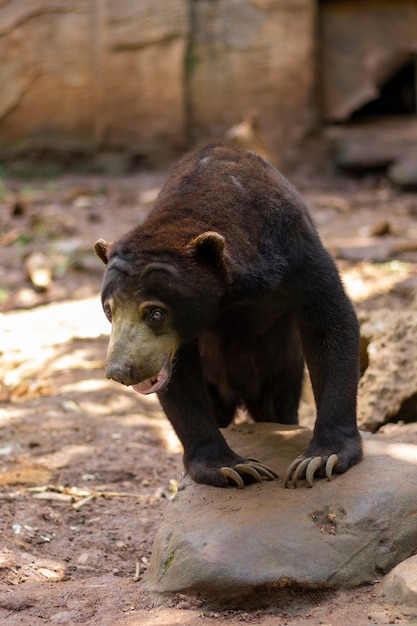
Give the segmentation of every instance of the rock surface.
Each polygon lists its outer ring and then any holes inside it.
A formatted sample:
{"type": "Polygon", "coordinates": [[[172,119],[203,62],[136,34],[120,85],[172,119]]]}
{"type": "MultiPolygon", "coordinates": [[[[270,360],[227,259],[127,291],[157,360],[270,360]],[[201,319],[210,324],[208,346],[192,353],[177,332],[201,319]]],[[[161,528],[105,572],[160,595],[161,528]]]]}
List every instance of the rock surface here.
{"type": "Polygon", "coordinates": [[[272,424],[244,424],[224,431],[229,444],[240,453],[260,459],[279,473],[281,479],[249,486],[243,490],[218,488],[195,484],[186,478],[166,514],[156,535],[150,567],[147,573],[147,584],[154,593],[167,595],[182,592],[192,592],[219,602],[230,602],[245,595],[250,597],[273,588],[295,585],[303,588],[336,586],[349,587],[372,581],[412,554],[417,546],[417,526],[414,521],[417,511],[417,446],[402,444],[386,444],[376,441],[372,435],[366,435],[364,460],[344,475],[335,477],[332,482],[318,481],[312,490],[301,484],[298,489],[283,489],[283,477],[287,466],[296,455],[304,451],[312,433],[306,429],[272,424]]]}
{"type": "Polygon", "coordinates": [[[417,609],[417,555],[407,559],[395,567],[381,582],[378,587],[379,593],[390,601],[397,604],[417,609]]]}
{"type": "Polygon", "coordinates": [[[409,310],[394,310],[382,309],[371,312],[361,325],[361,335],[367,346],[368,365],[361,379],[359,387],[358,422],[361,428],[374,431],[380,426],[388,422],[402,420],[408,422],[417,420],[417,308],[409,310]]]}
{"type": "Polygon", "coordinates": [[[182,148],[190,138],[220,137],[227,128],[241,120],[250,108],[257,108],[274,142],[285,136],[287,143],[307,127],[309,98],[314,74],[314,3],[310,0],[220,0],[214,2],[197,2],[193,0],[164,0],[163,8],[152,0],[136,2],[98,2],[94,0],[10,0],[0,4],[0,156],[5,157],[45,150],[84,152],[97,149],[117,152],[128,150],[133,163],[150,154],[164,155],[182,148]]]}
{"type": "Polygon", "coordinates": [[[183,60],[185,51],[187,27],[187,7],[185,1],[165,0],[163,12],[151,1],[99,3],[88,0],[43,0],[27,2],[13,0],[0,4],[0,55],[3,60],[0,72],[0,153],[6,156],[44,148],[64,151],[131,148],[133,155],[141,155],[151,141],[158,145],[178,142],[178,129],[183,128],[183,60]]]}
{"type": "Polygon", "coordinates": [[[338,126],[330,127],[326,134],[329,140],[332,155],[335,162],[340,168],[349,171],[361,171],[385,169],[392,164],[403,163],[401,168],[395,165],[391,167],[390,174],[391,179],[400,186],[402,180],[404,185],[411,179],[415,181],[415,149],[417,134],[417,123],[414,117],[402,119],[378,118],[347,126],[338,126]]]}
{"type": "Polygon", "coordinates": [[[398,186],[406,190],[413,190],[417,189],[417,151],[414,151],[413,153],[406,157],[395,162],[388,170],[388,176],[391,181],[398,186]]]}
{"type": "Polygon", "coordinates": [[[314,3],[304,0],[221,0],[216,2],[194,2],[192,11],[194,27],[190,41],[189,56],[188,95],[191,112],[192,133],[197,137],[214,137],[237,122],[253,108],[259,113],[262,128],[268,129],[268,142],[271,147],[285,152],[284,146],[300,138],[308,124],[308,104],[314,80],[314,34],[315,10],[314,3]]]}
{"type": "Polygon", "coordinates": [[[366,2],[331,2],[319,3],[319,8],[320,30],[320,59],[322,104],[324,117],[333,121],[346,122],[352,114],[380,96],[385,86],[408,59],[408,55],[414,49],[417,8],[414,2],[390,2],[386,3],[366,2]]]}

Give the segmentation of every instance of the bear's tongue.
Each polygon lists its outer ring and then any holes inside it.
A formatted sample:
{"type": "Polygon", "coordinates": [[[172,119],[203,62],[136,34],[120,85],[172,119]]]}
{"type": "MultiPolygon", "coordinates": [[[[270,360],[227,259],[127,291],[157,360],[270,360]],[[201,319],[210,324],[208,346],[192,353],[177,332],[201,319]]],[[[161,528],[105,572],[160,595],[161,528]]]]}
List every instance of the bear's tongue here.
{"type": "Polygon", "coordinates": [[[164,386],[168,379],[168,369],[164,366],[158,374],[154,377],[146,380],[134,385],[132,385],[132,389],[141,394],[148,394],[156,392],[164,386]]]}

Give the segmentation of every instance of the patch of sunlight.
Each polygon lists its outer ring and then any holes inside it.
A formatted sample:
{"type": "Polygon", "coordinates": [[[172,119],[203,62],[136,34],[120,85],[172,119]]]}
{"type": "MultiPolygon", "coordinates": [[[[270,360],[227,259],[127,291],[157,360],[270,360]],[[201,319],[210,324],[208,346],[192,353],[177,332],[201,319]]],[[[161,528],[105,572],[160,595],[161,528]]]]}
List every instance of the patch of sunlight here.
{"type": "Polygon", "coordinates": [[[386,450],[388,455],[396,459],[417,465],[417,446],[412,444],[396,443],[388,444],[386,450]]]}
{"type": "Polygon", "coordinates": [[[118,420],[122,419],[124,424],[129,427],[136,427],[142,417],[155,419],[161,417],[165,418],[160,404],[156,394],[143,395],[134,392],[132,388],[121,385],[103,378],[103,382],[106,387],[106,397],[105,402],[101,402],[99,398],[90,403],[88,397],[83,398],[83,408],[88,412],[92,414],[109,415],[117,415],[118,420]]]}
{"type": "Polygon", "coordinates": [[[68,466],[72,461],[78,457],[83,456],[93,455],[95,451],[94,445],[68,445],[61,448],[61,449],[55,452],[37,457],[36,460],[37,464],[48,467],[48,469],[53,470],[62,468],[68,466]]]}
{"type": "Polygon", "coordinates": [[[103,417],[113,417],[119,419],[127,413],[138,412],[140,411],[140,407],[135,406],[134,401],[131,394],[122,389],[121,392],[115,393],[110,396],[106,395],[102,401],[99,396],[97,397],[91,396],[91,398],[85,396],[82,400],[82,410],[88,414],[96,416],[99,415],[103,417]]]}
{"type": "Polygon", "coordinates": [[[51,479],[52,473],[49,468],[41,467],[38,458],[36,461],[36,465],[30,466],[26,460],[16,468],[8,469],[0,472],[0,485],[15,485],[19,484],[23,485],[42,484],[46,483],[51,479]]]}
{"type": "Polygon", "coordinates": [[[407,263],[396,260],[385,263],[371,263],[365,261],[349,269],[342,271],[342,275],[345,286],[350,297],[357,302],[363,301],[375,295],[382,294],[388,292],[396,285],[406,280],[416,272],[416,268],[415,264],[407,263]]]}
{"type": "Polygon", "coordinates": [[[13,551],[7,548],[0,550],[0,566],[2,570],[3,579],[17,585],[23,579],[26,584],[37,582],[57,582],[66,578],[66,565],[54,560],[36,556],[29,551],[25,553],[25,550],[29,550],[24,543],[20,544],[15,542],[13,551]]]}
{"type": "Polygon", "coordinates": [[[47,363],[50,369],[100,369],[104,367],[104,355],[105,351],[103,346],[103,358],[98,360],[88,359],[89,352],[86,348],[68,351],[72,339],[95,339],[102,335],[109,335],[110,325],[104,316],[98,295],[87,299],[50,304],[27,311],[14,311],[0,314],[0,362],[4,385],[12,389],[26,379],[38,378],[47,363]]]}
{"type": "Polygon", "coordinates": [[[154,393],[147,395],[143,394],[139,394],[130,387],[122,389],[123,391],[129,393],[132,400],[138,407],[138,410],[143,409],[147,411],[149,410],[154,411],[162,411],[162,409],[156,394],[154,393]]]}
{"type": "Polygon", "coordinates": [[[117,417],[117,424],[124,428],[128,428],[137,431],[143,428],[150,428],[152,429],[158,427],[157,422],[168,419],[162,413],[156,414],[146,414],[142,412],[137,412],[139,413],[120,416],[117,417]]]}
{"type": "MultiPolygon", "coordinates": [[[[163,413],[161,408],[159,406],[159,411],[153,415],[148,413],[148,414],[129,415],[118,419],[118,422],[124,426],[134,427],[138,428],[143,427],[150,428],[155,431],[157,436],[166,450],[171,453],[182,453],[183,451],[182,445],[173,428],[169,421],[163,413]]],[[[153,408],[158,409],[157,405],[153,408]]]]}
{"type": "Polygon", "coordinates": [[[10,351],[16,352],[23,351],[27,354],[29,347],[31,352],[36,354],[41,348],[64,343],[75,337],[80,338],[93,338],[110,334],[110,325],[103,314],[99,296],[92,297],[75,301],[67,301],[50,304],[26,311],[18,311],[8,312],[0,315],[0,347],[3,352],[10,351]]]}
{"type": "Polygon", "coordinates": [[[167,420],[165,424],[158,423],[158,427],[159,431],[164,447],[168,452],[173,453],[182,453],[183,449],[182,445],[174,430],[167,420]]]}
{"type": "MultiPolygon", "coordinates": [[[[165,626],[169,623],[172,626],[194,626],[204,620],[197,621],[196,612],[191,610],[181,610],[181,614],[179,615],[172,614],[170,610],[169,617],[161,610],[161,614],[158,614],[159,608],[152,611],[152,616],[149,617],[141,615],[140,622],[141,626],[165,626]]],[[[137,618],[134,618],[132,621],[128,622],[129,626],[133,626],[138,623],[137,618]]]]}
{"type": "Polygon", "coordinates": [[[103,377],[104,375],[104,359],[93,360],[88,358],[88,354],[86,349],[76,349],[59,356],[55,356],[51,361],[51,369],[58,371],[85,370],[89,370],[98,369],[103,370],[103,377]]]}
{"type": "Polygon", "coordinates": [[[0,408],[0,425],[4,425],[14,420],[21,419],[26,413],[25,407],[17,407],[14,405],[11,406],[7,406],[7,408],[0,408]]]}
{"type": "Polygon", "coordinates": [[[404,443],[384,443],[381,452],[381,441],[377,441],[371,437],[365,438],[366,442],[366,450],[376,455],[382,454],[404,462],[417,465],[417,445],[404,443]]]}
{"type": "Polygon", "coordinates": [[[60,395],[62,396],[68,393],[75,392],[92,392],[102,390],[108,388],[108,382],[106,378],[101,379],[89,379],[71,383],[60,386],[60,395]]]}
{"type": "MultiPolygon", "coordinates": [[[[277,424],[273,431],[272,429],[270,434],[273,435],[283,436],[287,438],[291,438],[299,436],[300,431],[306,430],[304,429],[306,428],[298,424],[290,425],[292,424],[283,424],[278,426],[277,424]]],[[[270,424],[264,423],[269,425],[270,424]]]]}

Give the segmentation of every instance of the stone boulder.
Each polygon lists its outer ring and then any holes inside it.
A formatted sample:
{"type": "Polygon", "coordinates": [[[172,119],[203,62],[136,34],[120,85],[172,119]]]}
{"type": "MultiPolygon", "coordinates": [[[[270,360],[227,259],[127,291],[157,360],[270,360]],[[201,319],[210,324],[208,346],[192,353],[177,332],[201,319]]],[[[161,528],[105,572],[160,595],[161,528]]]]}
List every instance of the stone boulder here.
{"type": "Polygon", "coordinates": [[[403,420],[408,421],[417,421],[417,308],[391,311],[387,309],[376,310],[368,314],[361,324],[361,332],[363,344],[366,348],[367,367],[361,379],[359,387],[358,421],[361,428],[373,431],[387,422],[403,420]]]}
{"type": "Polygon", "coordinates": [[[168,509],[155,538],[151,562],[146,577],[147,586],[156,596],[190,592],[220,603],[231,603],[243,597],[260,597],[269,590],[292,585],[302,588],[349,587],[373,581],[413,553],[417,547],[417,526],[414,519],[417,514],[417,446],[405,444],[384,444],[371,435],[366,435],[364,460],[345,474],[334,478],[332,482],[318,480],[312,489],[302,484],[296,489],[283,487],[283,476],[291,460],[304,451],[311,436],[311,431],[298,427],[263,423],[238,425],[224,431],[229,444],[242,454],[261,459],[279,473],[280,479],[249,486],[242,490],[231,488],[222,489],[193,483],[186,477],[168,509]]]}
{"type": "Polygon", "coordinates": [[[412,116],[408,118],[376,118],[358,123],[353,123],[347,126],[334,126],[329,128],[326,133],[333,159],[337,166],[344,170],[353,172],[385,169],[395,163],[405,162],[401,167],[392,166],[390,177],[396,184],[405,183],[413,176],[413,161],[415,171],[415,149],[417,134],[417,122],[412,116]]]}
{"type": "Polygon", "coordinates": [[[413,556],[396,566],[380,583],[378,587],[378,593],[389,601],[407,607],[414,608],[413,614],[417,615],[417,556],[413,556]]]}
{"type": "Polygon", "coordinates": [[[413,153],[395,162],[388,170],[388,177],[394,184],[403,189],[408,190],[417,190],[417,152],[415,149],[413,153]]]}

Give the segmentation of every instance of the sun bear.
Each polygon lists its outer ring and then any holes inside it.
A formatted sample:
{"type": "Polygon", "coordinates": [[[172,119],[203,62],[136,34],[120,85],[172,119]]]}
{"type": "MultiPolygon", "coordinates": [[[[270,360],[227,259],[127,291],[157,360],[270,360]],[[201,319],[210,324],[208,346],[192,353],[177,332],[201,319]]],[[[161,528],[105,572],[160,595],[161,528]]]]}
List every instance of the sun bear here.
{"type": "Polygon", "coordinates": [[[174,168],[145,221],[112,244],[100,239],[94,249],[106,266],[102,290],[103,309],[112,326],[105,368],[107,376],[144,394],[156,392],[162,406],[183,445],[185,469],[195,482],[219,486],[233,485],[241,487],[250,482],[276,478],[276,474],[257,459],[244,458],[230,448],[218,428],[230,425],[238,408],[243,406],[254,420],[296,425],[305,361],[309,369],[317,411],[313,437],[304,455],[296,458],[287,471],[285,486],[304,480],[312,487],[314,479],[344,472],[362,458],[361,442],[356,422],[358,371],[359,329],[354,309],[344,290],[335,263],[322,244],[306,206],[296,191],[274,167],[255,153],[233,146],[212,144],[185,155],[174,168]]]}

